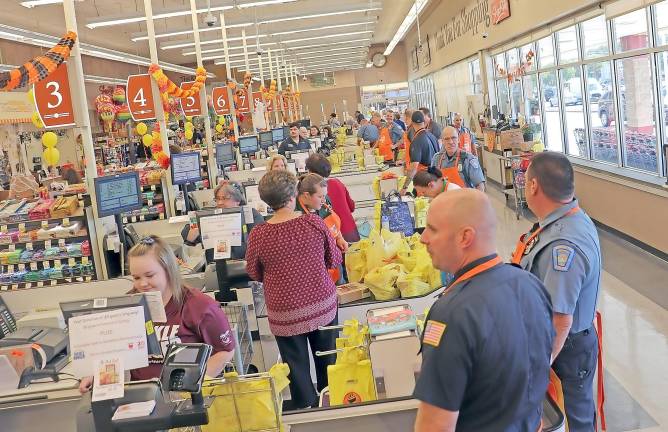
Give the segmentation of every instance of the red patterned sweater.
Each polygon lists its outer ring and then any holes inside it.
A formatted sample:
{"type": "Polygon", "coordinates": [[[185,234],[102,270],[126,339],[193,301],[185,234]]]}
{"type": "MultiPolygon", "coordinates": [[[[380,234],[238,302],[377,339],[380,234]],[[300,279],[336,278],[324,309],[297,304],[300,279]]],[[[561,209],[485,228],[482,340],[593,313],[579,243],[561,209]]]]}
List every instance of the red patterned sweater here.
{"type": "Polygon", "coordinates": [[[336,267],[342,263],[342,254],[321,218],[314,214],[306,214],[297,218],[277,224],[266,223],[255,227],[249,235],[246,256],[248,274],[253,279],[264,283],[265,299],[270,328],[274,336],[290,336],[307,333],[331,322],[337,314],[336,288],[326,269],[336,267]]]}

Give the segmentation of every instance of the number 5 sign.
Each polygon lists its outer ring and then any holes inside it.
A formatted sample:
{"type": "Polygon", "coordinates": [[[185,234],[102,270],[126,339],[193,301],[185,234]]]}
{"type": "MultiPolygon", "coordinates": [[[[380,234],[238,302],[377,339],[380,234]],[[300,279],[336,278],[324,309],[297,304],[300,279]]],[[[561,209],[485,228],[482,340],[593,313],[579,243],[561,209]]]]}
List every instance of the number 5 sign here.
{"type": "MultiPolygon", "coordinates": [[[[202,114],[200,96],[200,92],[198,92],[190,97],[180,98],[181,105],[184,115],[189,116],[198,116],[202,114]]],[[[191,82],[185,82],[181,83],[180,88],[183,90],[189,90],[195,82],[193,81],[191,82]]]]}
{"type": "Polygon", "coordinates": [[[35,103],[37,111],[46,129],[51,128],[70,126],[75,125],[72,102],[68,78],[67,65],[64,61],[55,71],[42,80],[34,84],[33,92],[35,96],[35,103]]]}
{"type": "Polygon", "coordinates": [[[214,87],[212,90],[212,101],[214,110],[217,115],[226,115],[230,114],[230,106],[228,98],[228,87],[214,87]]]}
{"type": "Polygon", "coordinates": [[[155,119],[156,115],[151,86],[151,77],[147,74],[141,74],[137,75],[132,75],[128,76],[127,83],[128,107],[134,121],[138,121],[155,119]]]}

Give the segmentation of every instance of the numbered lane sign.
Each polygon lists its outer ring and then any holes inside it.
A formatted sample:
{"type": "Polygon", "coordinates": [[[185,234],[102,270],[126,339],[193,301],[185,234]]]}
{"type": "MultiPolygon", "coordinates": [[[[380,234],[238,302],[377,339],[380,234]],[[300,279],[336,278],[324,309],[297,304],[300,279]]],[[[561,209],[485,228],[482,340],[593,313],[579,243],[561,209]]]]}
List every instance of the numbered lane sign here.
{"type": "Polygon", "coordinates": [[[128,75],[127,84],[127,99],[128,105],[133,121],[138,121],[155,119],[156,115],[151,85],[151,78],[149,74],[128,75]]]}
{"type": "Polygon", "coordinates": [[[263,103],[262,93],[258,91],[259,92],[253,92],[253,105],[255,110],[257,110],[259,104],[263,103]]]}
{"type": "Polygon", "coordinates": [[[272,98],[267,99],[269,100],[265,100],[265,108],[267,112],[273,112],[274,110],[274,99],[272,98]]]}
{"type": "Polygon", "coordinates": [[[285,112],[289,111],[289,98],[286,96],[282,96],[283,100],[283,111],[285,112]]]}
{"type": "Polygon", "coordinates": [[[228,87],[214,87],[212,90],[212,101],[214,110],[217,115],[226,115],[230,114],[230,106],[228,96],[228,87]]]}
{"type": "Polygon", "coordinates": [[[248,93],[246,89],[241,89],[239,92],[238,98],[239,104],[236,108],[238,112],[243,113],[248,113],[251,111],[250,102],[248,95],[248,93]]]}
{"type": "Polygon", "coordinates": [[[72,102],[67,70],[67,65],[64,61],[55,71],[42,80],[34,84],[33,89],[37,111],[45,127],[50,128],[62,127],[75,125],[72,102]]]}
{"type": "MultiPolygon", "coordinates": [[[[200,93],[198,91],[195,95],[184,98],[180,98],[181,105],[184,115],[189,116],[198,116],[202,114],[201,105],[200,93]]],[[[191,82],[185,82],[181,83],[180,88],[183,90],[189,90],[195,82],[193,81],[191,82]]]]}

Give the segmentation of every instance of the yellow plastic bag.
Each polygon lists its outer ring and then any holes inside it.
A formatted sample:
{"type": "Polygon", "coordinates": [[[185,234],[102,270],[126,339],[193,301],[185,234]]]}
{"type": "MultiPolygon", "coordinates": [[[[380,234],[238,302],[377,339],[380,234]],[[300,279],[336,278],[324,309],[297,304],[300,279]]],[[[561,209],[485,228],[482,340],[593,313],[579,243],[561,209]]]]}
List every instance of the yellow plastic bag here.
{"type": "Polygon", "coordinates": [[[399,263],[405,267],[408,272],[411,272],[415,268],[416,264],[416,258],[414,252],[410,248],[406,248],[406,249],[399,251],[397,255],[399,263]]]}
{"type": "Polygon", "coordinates": [[[384,241],[378,230],[372,230],[367,240],[369,243],[365,252],[366,266],[366,274],[378,267],[385,265],[384,257],[385,253],[384,246],[384,241]]]}
{"type": "Polygon", "coordinates": [[[426,227],[426,223],[427,213],[429,206],[429,201],[424,197],[419,197],[414,199],[414,207],[416,228],[422,228],[426,227]]]}
{"type": "Polygon", "coordinates": [[[351,245],[346,254],[345,264],[349,282],[360,282],[362,281],[367,270],[366,259],[366,250],[368,249],[371,242],[369,239],[364,239],[351,245]]]}
{"type": "Polygon", "coordinates": [[[372,371],[370,360],[363,360],[352,363],[344,363],[328,366],[328,374],[330,401],[331,406],[345,405],[376,400],[377,399],[372,371]]]}
{"type": "Polygon", "coordinates": [[[374,210],[373,223],[372,227],[379,232],[382,228],[382,201],[376,201],[374,205],[374,210]]]}
{"type": "Polygon", "coordinates": [[[404,250],[408,247],[404,240],[401,233],[388,231],[389,230],[382,230],[381,235],[383,242],[383,257],[385,262],[388,263],[396,258],[399,251],[404,250]]]}
{"type": "Polygon", "coordinates": [[[252,430],[276,429],[277,423],[281,427],[280,422],[282,405],[280,399],[276,400],[281,391],[289,384],[288,376],[290,368],[285,364],[278,364],[271,368],[269,373],[274,379],[276,395],[272,391],[270,381],[261,379],[249,381],[239,381],[236,373],[224,374],[230,381],[213,386],[203,386],[203,396],[215,396],[214,402],[209,409],[209,424],[201,427],[204,432],[240,432],[252,430]]]}
{"type": "Polygon", "coordinates": [[[402,298],[417,297],[425,295],[433,291],[433,290],[429,284],[421,279],[421,275],[414,273],[410,273],[408,274],[404,274],[399,276],[396,283],[402,298]]]}
{"type": "Polygon", "coordinates": [[[372,190],[374,194],[374,196],[376,200],[380,200],[381,198],[381,191],[380,184],[381,180],[380,176],[377,176],[373,179],[372,184],[372,190]]]}
{"type": "Polygon", "coordinates": [[[443,285],[442,283],[440,271],[434,267],[430,255],[424,246],[413,250],[416,258],[416,267],[410,272],[420,276],[421,280],[427,283],[433,290],[443,285]]]}
{"type": "Polygon", "coordinates": [[[398,298],[400,296],[400,292],[396,287],[396,282],[401,273],[405,273],[404,267],[398,264],[391,264],[376,268],[366,275],[365,279],[365,283],[373,294],[377,300],[390,300],[398,298]]]}

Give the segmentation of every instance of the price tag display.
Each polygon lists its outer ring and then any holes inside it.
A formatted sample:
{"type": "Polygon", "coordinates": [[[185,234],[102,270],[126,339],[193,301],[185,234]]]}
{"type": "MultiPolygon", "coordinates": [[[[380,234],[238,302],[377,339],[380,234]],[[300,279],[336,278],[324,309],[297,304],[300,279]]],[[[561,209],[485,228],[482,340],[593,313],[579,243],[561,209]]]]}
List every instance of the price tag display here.
{"type": "Polygon", "coordinates": [[[9,287],[5,285],[4,285],[0,287],[0,290],[5,291],[9,289],[9,287]]]}
{"type": "Polygon", "coordinates": [[[15,251],[15,246],[16,248],[15,244],[11,244],[8,247],[10,252],[11,251],[15,251]]]}
{"type": "Polygon", "coordinates": [[[156,115],[151,85],[151,78],[148,74],[128,75],[127,84],[127,102],[130,113],[134,121],[138,121],[155,119],[156,115]]]}
{"type": "Polygon", "coordinates": [[[33,244],[31,243],[26,243],[26,248],[28,251],[32,251],[33,249],[33,244]]]}
{"type": "Polygon", "coordinates": [[[44,282],[42,281],[38,281],[37,284],[38,287],[42,287],[44,286],[44,282]]]}
{"type": "Polygon", "coordinates": [[[42,264],[44,269],[50,268],[50,262],[48,261],[43,261],[42,264]]]}
{"type": "Polygon", "coordinates": [[[69,218],[63,218],[63,221],[62,222],[63,226],[67,227],[70,225],[70,221],[69,218]]]}
{"type": "Polygon", "coordinates": [[[12,284],[11,287],[12,290],[17,290],[18,288],[18,284],[12,284]]]}
{"type": "Polygon", "coordinates": [[[25,284],[25,288],[28,289],[32,288],[32,283],[29,282],[25,284]]]}
{"type": "Polygon", "coordinates": [[[151,190],[154,191],[156,190],[156,185],[151,185],[151,190]]]}
{"type": "Polygon", "coordinates": [[[227,115],[231,113],[229,100],[228,89],[227,87],[214,87],[212,90],[212,101],[214,110],[217,115],[227,115]]]}
{"type": "Polygon", "coordinates": [[[41,222],[41,228],[47,230],[49,226],[48,221],[45,220],[41,222]]]}
{"type": "Polygon", "coordinates": [[[165,217],[164,213],[159,213],[159,219],[161,220],[165,219],[165,217]]]}
{"type": "Polygon", "coordinates": [[[19,225],[18,223],[18,228],[19,232],[23,233],[24,232],[26,231],[26,227],[24,223],[20,223],[19,225]]]}
{"type": "Polygon", "coordinates": [[[137,222],[137,220],[136,216],[132,216],[131,218],[131,222],[133,223],[137,222]]]}
{"type": "MultiPolygon", "coordinates": [[[[180,98],[181,106],[184,115],[189,116],[198,116],[202,114],[201,100],[200,95],[201,91],[195,94],[184,98],[180,98]]],[[[191,81],[192,82],[185,82],[181,83],[180,88],[183,90],[189,90],[195,82],[191,81]]]]}
{"type": "Polygon", "coordinates": [[[54,263],[54,267],[59,268],[57,267],[62,267],[62,263],[61,260],[55,260],[54,263]]]}
{"type": "Polygon", "coordinates": [[[50,285],[53,286],[57,285],[57,280],[50,280],[50,285]]]}
{"type": "Polygon", "coordinates": [[[88,264],[89,262],[89,258],[87,256],[83,256],[82,259],[82,263],[84,264],[88,264]]]}
{"type": "Polygon", "coordinates": [[[247,90],[243,89],[242,89],[240,90],[239,91],[239,95],[237,96],[238,100],[238,106],[236,106],[237,111],[241,113],[249,113],[251,110],[250,99],[248,95],[247,90]]]}
{"type": "Polygon", "coordinates": [[[9,273],[13,273],[15,268],[14,265],[8,265],[8,271],[9,273]]]}
{"type": "Polygon", "coordinates": [[[153,206],[154,204],[153,200],[151,199],[149,199],[148,202],[148,206],[153,206]]]}
{"type": "Polygon", "coordinates": [[[21,264],[23,263],[19,264],[18,263],[18,267],[19,271],[24,271],[26,267],[25,268],[25,264],[21,264]]]}
{"type": "Polygon", "coordinates": [[[7,225],[1,225],[0,228],[0,232],[4,232],[3,233],[7,232],[8,229],[7,225]]]}
{"type": "Polygon", "coordinates": [[[92,281],[92,277],[90,276],[86,276],[85,281],[88,282],[92,281]]]}
{"type": "Polygon", "coordinates": [[[65,240],[66,239],[59,239],[58,242],[59,247],[64,247],[66,243],[65,240]]]}
{"type": "Polygon", "coordinates": [[[68,265],[72,266],[76,265],[76,260],[73,258],[69,258],[68,261],[68,265]]]}
{"type": "Polygon", "coordinates": [[[33,90],[37,111],[46,129],[76,125],[75,124],[72,101],[69,82],[68,80],[67,63],[63,62],[54,72],[50,74],[44,79],[37,82],[33,85],[33,90]]]}
{"type": "Polygon", "coordinates": [[[140,219],[138,220],[142,221],[145,221],[145,217],[144,215],[140,215],[140,219]]]}
{"type": "Polygon", "coordinates": [[[31,262],[30,265],[30,269],[34,271],[37,270],[37,263],[35,262],[31,262]]]}
{"type": "Polygon", "coordinates": [[[51,240],[46,240],[44,243],[45,250],[46,249],[48,249],[52,247],[52,245],[51,240]]]}

